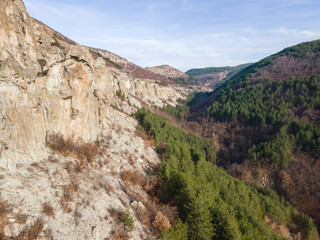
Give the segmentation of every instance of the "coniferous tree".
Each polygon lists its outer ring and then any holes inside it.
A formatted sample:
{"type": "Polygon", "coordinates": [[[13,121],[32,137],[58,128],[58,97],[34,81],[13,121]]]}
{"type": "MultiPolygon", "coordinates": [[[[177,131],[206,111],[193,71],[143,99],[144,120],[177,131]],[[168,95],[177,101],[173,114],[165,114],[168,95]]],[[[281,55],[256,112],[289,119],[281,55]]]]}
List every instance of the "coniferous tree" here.
{"type": "Polygon", "coordinates": [[[189,211],[188,223],[189,223],[191,239],[198,240],[210,240],[214,234],[214,230],[213,225],[211,222],[212,217],[210,211],[206,202],[206,197],[204,193],[199,193],[194,200],[190,203],[188,207],[189,211]]]}

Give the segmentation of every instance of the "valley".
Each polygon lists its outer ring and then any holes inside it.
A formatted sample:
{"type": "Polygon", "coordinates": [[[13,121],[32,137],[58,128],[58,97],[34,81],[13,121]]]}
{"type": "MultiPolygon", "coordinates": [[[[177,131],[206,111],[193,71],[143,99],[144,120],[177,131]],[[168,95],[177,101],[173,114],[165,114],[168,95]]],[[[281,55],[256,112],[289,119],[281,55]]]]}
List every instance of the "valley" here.
{"type": "Polygon", "coordinates": [[[190,70],[184,73],[168,65],[144,68],[107,50],[81,45],[39,21],[29,16],[22,0],[2,0],[0,7],[0,228],[0,239],[173,239],[268,239],[317,240],[320,223],[320,161],[320,114],[320,40],[302,43],[285,49],[258,62],[231,67],[213,67],[190,70]]]}

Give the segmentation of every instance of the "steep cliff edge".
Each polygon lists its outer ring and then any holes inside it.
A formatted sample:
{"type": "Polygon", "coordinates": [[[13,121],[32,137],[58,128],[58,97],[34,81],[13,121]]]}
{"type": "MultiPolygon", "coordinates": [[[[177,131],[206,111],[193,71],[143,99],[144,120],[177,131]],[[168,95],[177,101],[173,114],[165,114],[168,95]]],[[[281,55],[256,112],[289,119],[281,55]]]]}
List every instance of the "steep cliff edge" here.
{"type": "Polygon", "coordinates": [[[174,104],[176,99],[182,96],[172,88],[159,86],[152,78],[156,76],[152,72],[149,79],[130,74],[126,72],[108,65],[103,57],[95,56],[91,49],[74,43],[43,24],[31,18],[27,13],[22,1],[3,0],[1,4],[0,12],[1,17],[0,58],[0,112],[1,116],[0,141],[1,167],[13,168],[17,162],[32,161],[38,161],[47,157],[47,151],[44,146],[47,134],[58,133],[76,139],[81,139],[86,142],[95,141],[104,127],[105,112],[107,107],[112,104],[116,91],[120,89],[134,105],[149,104],[162,105],[164,101],[170,101],[174,104]]]}
{"type": "Polygon", "coordinates": [[[137,121],[129,115],[139,107],[149,105],[161,106],[165,103],[175,104],[178,98],[183,97],[180,90],[176,90],[171,86],[161,86],[155,82],[161,79],[167,80],[161,76],[137,66],[107,51],[82,46],[63,36],[49,27],[29,16],[21,0],[1,0],[0,5],[0,202],[0,239],[119,239],[120,237],[134,239],[154,239],[156,235],[150,227],[160,214],[164,220],[169,221],[161,211],[161,206],[153,202],[147,193],[150,182],[144,182],[145,178],[152,179],[153,168],[160,160],[153,147],[136,133],[137,121]],[[134,222],[133,227],[126,225],[128,220],[134,222]]]}

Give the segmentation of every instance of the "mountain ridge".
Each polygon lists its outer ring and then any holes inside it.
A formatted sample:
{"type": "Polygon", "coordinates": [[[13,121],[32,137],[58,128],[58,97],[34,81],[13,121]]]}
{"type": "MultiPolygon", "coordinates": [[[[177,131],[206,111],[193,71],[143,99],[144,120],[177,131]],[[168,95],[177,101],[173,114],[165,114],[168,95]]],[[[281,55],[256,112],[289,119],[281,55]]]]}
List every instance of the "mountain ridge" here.
{"type": "Polygon", "coordinates": [[[202,132],[210,136],[215,136],[221,150],[218,154],[218,161],[233,175],[245,180],[261,182],[260,178],[255,176],[255,172],[260,171],[264,173],[263,178],[288,199],[297,208],[313,217],[319,227],[319,211],[320,207],[317,203],[320,197],[320,188],[315,182],[320,180],[314,169],[319,169],[318,153],[319,145],[318,139],[319,135],[319,94],[320,84],[319,80],[320,70],[319,52],[320,40],[316,40],[299,44],[295,46],[289,47],[258,62],[249,66],[235,75],[219,87],[191,107],[190,121],[199,121],[203,126],[202,132]],[[306,186],[313,187],[313,193],[309,192],[306,186]],[[303,172],[297,173],[298,168],[304,168],[303,172]]]}
{"type": "Polygon", "coordinates": [[[197,68],[191,69],[186,72],[190,77],[194,77],[195,79],[203,84],[208,85],[213,89],[217,87],[234,75],[240,71],[248,66],[249,66],[253,63],[248,63],[246,64],[242,64],[232,67],[228,66],[222,67],[215,67],[197,68]]]}
{"type": "Polygon", "coordinates": [[[160,66],[148,67],[147,69],[154,72],[171,79],[182,78],[186,80],[189,78],[188,75],[187,75],[181,71],[171,66],[167,65],[158,65],[160,66]]]}

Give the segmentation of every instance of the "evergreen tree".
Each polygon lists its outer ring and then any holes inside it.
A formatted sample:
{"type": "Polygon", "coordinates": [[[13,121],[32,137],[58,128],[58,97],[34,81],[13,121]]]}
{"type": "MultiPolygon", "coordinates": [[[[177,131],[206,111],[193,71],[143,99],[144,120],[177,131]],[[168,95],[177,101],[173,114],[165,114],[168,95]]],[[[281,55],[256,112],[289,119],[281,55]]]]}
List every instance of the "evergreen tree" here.
{"type": "Polygon", "coordinates": [[[214,234],[214,227],[212,223],[211,222],[212,217],[206,201],[206,197],[204,193],[199,193],[196,197],[188,206],[189,212],[188,221],[190,229],[190,233],[191,239],[198,240],[210,240],[214,234]]]}

